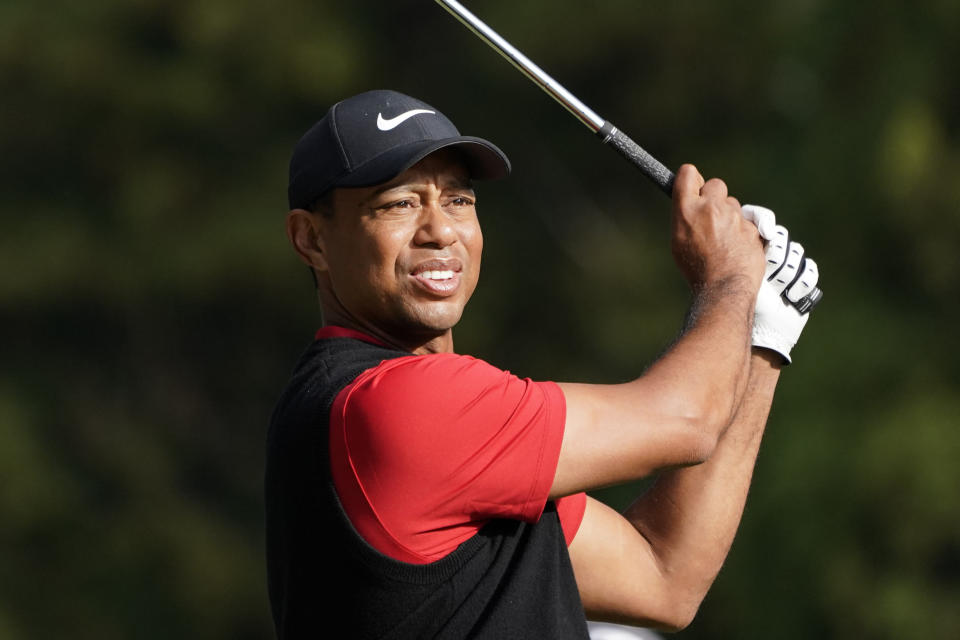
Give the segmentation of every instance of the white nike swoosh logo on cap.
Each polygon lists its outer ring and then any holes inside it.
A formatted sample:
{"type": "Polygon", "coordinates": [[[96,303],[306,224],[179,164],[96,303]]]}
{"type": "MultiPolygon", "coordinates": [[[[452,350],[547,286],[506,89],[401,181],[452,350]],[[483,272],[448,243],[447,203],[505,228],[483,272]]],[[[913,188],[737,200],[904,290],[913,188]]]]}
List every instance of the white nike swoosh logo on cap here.
{"type": "Polygon", "coordinates": [[[434,111],[423,109],[414,109],[389,119],[384,119],[381,113],[378,113],[377,124],[377,128],[382,131],[388,131],[394,129],[403,122],[412,117],[421,114],[435,114],[434,111]]]}

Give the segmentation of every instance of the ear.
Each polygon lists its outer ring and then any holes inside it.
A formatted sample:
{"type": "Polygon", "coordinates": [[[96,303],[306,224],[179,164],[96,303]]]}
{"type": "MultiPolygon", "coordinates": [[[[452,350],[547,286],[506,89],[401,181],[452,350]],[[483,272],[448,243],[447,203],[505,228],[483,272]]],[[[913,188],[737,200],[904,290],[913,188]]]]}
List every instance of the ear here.
{"type": "Polygon", "coordinates": [[[292,209],[286,216],[286,229],[288,238],[294,250],[305,264],[317,270],[326,270],[327,266],[324,254],[322,227],[323,223],[321,216],[302,209],[292,209]]]}

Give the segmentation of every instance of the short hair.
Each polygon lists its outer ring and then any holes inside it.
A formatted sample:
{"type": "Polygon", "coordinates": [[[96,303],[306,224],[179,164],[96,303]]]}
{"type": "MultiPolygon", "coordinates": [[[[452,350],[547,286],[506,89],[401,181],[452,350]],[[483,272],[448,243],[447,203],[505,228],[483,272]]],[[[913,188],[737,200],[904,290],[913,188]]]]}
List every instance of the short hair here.
{"type": "MultiPolygon", "coordinates": [[[[333,216],[334,211],[333,196],[334,190],[330,189],[319,196],[315,199],[307,206],[306,210],[313,214],[319,215],[325,218],[329,218],[333,216]]],[[[312,266],[308,267],[315,289],[319,289],[319,283],[315,272],[312,266]]]]}
{"type": "Polygon", "coordinates": [[[312,213],[318,214],[324,217],[331,217],[334,212],[334,208],[333,199],[334,189],[330,189],[318,197],[309,205],[308,210],[312,213]]]}

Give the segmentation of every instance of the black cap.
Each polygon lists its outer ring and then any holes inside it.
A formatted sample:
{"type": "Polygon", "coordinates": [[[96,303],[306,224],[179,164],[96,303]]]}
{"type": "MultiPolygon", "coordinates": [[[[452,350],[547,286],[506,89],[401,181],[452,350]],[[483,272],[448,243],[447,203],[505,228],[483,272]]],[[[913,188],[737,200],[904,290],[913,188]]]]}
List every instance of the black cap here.
{"type": "Polygon", "coordinates": [[[472,177],[476,179],[493,179],[505,177],[510,172],[510,162],[504,153],[492,143],[481,138],[462,136],[452,122],[432,106],[409,96],[390,90],[375,90],[356,95],[333,105],[321,120],[314,124],[298,142],[291,157],[288,196],[290,208],[305,208],[332,188],[371,186],[388,181],[438,149],[454,146],[461,151],[472,177]]]}

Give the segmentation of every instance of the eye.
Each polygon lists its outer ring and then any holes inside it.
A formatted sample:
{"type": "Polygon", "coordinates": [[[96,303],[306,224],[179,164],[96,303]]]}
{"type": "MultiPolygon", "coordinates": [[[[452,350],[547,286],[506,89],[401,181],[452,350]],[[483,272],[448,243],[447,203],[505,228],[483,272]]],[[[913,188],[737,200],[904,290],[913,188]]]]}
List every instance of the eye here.
{"type": "Polygon", "coordinates": [[[449,201],[451,205],[458,207],[466,207],[474,205],[475,201],[474,199],[467,196],[460,195],[452,197],[449,201]]]}
{"type": "Polygon", "coordinates": [[[402,211],[414,208],[418,205],[416,201],[412,199],[403,199],[401,200],[393,201],[376,207],[377,211],[385,212],[394,211],[402,211]]]}

